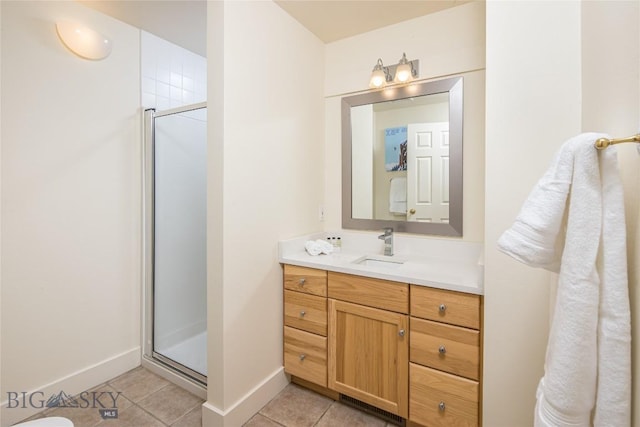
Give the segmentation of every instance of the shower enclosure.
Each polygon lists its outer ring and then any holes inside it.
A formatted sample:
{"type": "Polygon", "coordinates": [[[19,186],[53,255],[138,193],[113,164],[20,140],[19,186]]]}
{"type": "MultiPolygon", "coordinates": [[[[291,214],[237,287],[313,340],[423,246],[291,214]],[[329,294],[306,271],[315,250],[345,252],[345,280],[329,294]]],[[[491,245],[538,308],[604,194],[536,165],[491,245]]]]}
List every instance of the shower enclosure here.
{"type": "Polygon", "coordinates": [[[206,386],[207,377],[206,354],[206,212],[207,113],[206,102],[160,112],[151,109],[145,111],[145,299],[144,357],[206,386]]]}

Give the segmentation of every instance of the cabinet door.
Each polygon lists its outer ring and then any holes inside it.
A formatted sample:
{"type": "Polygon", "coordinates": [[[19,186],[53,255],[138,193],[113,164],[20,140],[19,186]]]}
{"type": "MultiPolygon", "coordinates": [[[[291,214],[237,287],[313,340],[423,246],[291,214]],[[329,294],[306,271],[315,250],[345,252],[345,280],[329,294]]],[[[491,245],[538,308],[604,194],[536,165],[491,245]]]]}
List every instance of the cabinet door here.
{"type": "Polygon", "coordinates": [[[329,299],[329,347],[328,351],[329,379],[329,388],[405,418],[408,417],[408,319],[406,315],[345,302],[329,299]]]}

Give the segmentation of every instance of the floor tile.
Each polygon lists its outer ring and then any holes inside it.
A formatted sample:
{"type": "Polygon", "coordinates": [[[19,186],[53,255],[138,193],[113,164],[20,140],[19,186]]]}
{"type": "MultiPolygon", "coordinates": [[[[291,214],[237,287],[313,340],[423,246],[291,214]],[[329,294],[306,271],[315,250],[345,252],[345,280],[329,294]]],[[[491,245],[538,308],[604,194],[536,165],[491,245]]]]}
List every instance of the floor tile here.
{"type": "Polygon", "coordinates": [[[303,388],[294,384],[289,384],[273,399],[263,408],[258,413],[287,427],[309,427],[313,426],[330,406],[333,400],[303,388]]]}
{"type": "Polygon", "coordinates": [[[44,412],[40,412],[32,416],[21,421],[19,422],[25,422],[34,420],[39,419],[44,417],[44,412]]]}
{"type": "Polygon", "coordinates": [[[324,414],[315,427],[333,427],[338,426],[361,427],[386,427],[387,422],[357,409],[348,406],[338,402],[334,402],[324,414]]]}
{"type": "MultiPolygon", "coordinates": [[[[165,427],[166,425],[139,407],[134,405],[122,411],[119,411],[117,419],[106,419],[97,424],[98,427],[165,427]]],[[[82,424],[76,424],[76,427],[86,427],[82,424]]]]}
{"type": "MultiPolygon", "coordinates": [[[[30,418],[60,416],[72,420],[77,427],[202,427],[202,407],[203,400],[143,368],[137,368],[75,397],[81,405],[88,404],[86,408],[61,407],[48,409],[30,418]],[[114,419],[102,419],[99,409],[113,406],[114,398],[119,417],[114,419]]],[[[380,419],[294,384],[289,384],[275,397],[247,422],[243,427],[396,427],[380,419]]]]}
{"type": "Polygon", "coordinates": [[[162,421],[167,424],[171,424],[195,408],[203,404],[203,400],[196,396],[173,384],[171,384],[139,401],[138,405],[162,421]]]}
{"type": "Polygon", "coordinates": [[[242,427],[281,427],[282,425],[258,413],[254,416],[246,423],[242,427]]]}
{"type": "Polygon", "coordinates": [[[122,392],[122,395],[131,401],[136,403],[151,394],[163,388],[171,383],[146,369],[139,367],[122,375],[107,383],[117,391],[122,392]]]}
{"type": "Polygon", "coordinates": [[[44,412],[44,417],[63,417],[72,421],[75,426],[92,427],[98,424],[102,419],[101,415],[98,408],[86,407],[88,408],[70,407],[58,407],[56,408],[50,408],[44,412]]]}
{"type": "Polygon", "coordinates": [[[116,390],[106,383],[89,390],[85,396],[87,399],[92,401],[92,406],[118,409],[120,412],[134,404],[122,394],[122,392],[116,390]]]}
{"type": "Polygon", "coordinates": [[[202,427],[202,408],[200,404],[198,406],[181,418],[176,421],[171,427],[202,427]]]}

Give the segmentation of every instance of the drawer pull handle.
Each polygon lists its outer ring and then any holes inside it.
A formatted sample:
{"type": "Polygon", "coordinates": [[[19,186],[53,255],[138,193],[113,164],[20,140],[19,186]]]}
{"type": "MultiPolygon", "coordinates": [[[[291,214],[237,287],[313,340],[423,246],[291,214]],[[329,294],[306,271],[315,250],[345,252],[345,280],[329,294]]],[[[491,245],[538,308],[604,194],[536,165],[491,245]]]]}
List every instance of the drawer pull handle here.
{"type": "Polygon", "coordinates": [[[306,357],[306,355],[304,354],[300,354],[299,357],[300,361],[304,361],[306,357]]]}
{"type": "Polygon", "coordinates": [[[304,278],[300,278],[299,280],[299,284],[300,286],[304,286],[304,285],[306,281],[306,279],[304,278]]]}
{"type": "Polygon", "coordinates": [[[303,310],[301,311],[300,312],[300,316],[301,318],[305,316],[306,314],[307,313],[303,310]]]}
{"type": "Polygon", "coordinates": [[[404,337],[405,333],[405,330],[404,329],[400,329],[398,333],[398,334],[400,337],[404,337]]]}
{"type": "Polygon", "coordinates": [[[446,309],[447,308],[445,304],[440,304],[439,307],[439,312],[443,314],[445,313],[446,309]]]}
{"type": "Polygon", "coordinates": [[[445,402],[441,401],[438,406],[439,410],[439,411],[444,412],[446,408],[445,402]]]}
{"type": "Polygon", "coordinates": [[[446,353],[446,349],[444,345],[440,345],[438,349],[438,350],[440,354],[441,355],[445,355],[446,353]]]}

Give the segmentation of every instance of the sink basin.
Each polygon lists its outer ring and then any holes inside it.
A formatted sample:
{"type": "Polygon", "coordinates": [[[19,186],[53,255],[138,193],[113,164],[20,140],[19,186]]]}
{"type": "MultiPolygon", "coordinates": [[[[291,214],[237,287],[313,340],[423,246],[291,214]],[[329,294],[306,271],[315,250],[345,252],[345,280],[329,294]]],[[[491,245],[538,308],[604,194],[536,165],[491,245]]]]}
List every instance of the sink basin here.
{"type": "Polygon", "coordinates": [[[395,259],[391,257],[383,256],[365,256],[360,258],[353,261],[353,263],[364,266],[373,267],[393,268],[397,268],[404,264],[405,261],[401,259],[395,259]]]}

